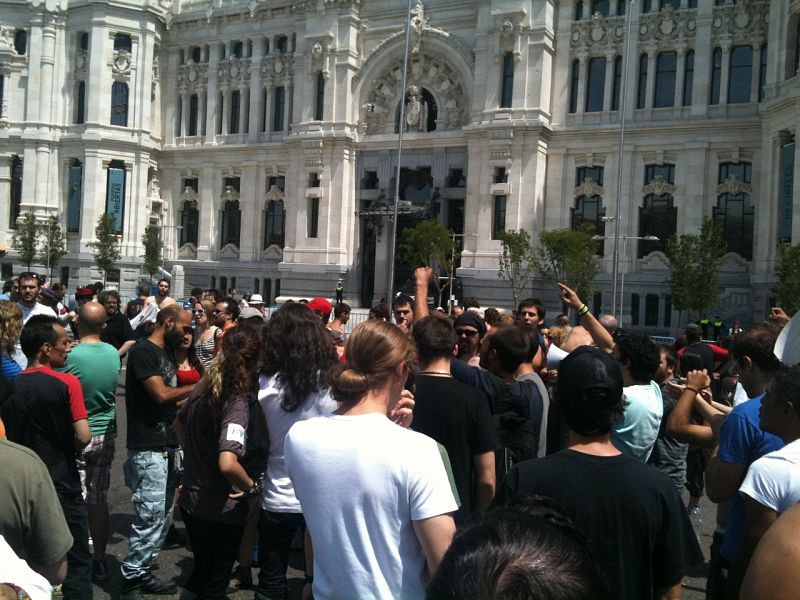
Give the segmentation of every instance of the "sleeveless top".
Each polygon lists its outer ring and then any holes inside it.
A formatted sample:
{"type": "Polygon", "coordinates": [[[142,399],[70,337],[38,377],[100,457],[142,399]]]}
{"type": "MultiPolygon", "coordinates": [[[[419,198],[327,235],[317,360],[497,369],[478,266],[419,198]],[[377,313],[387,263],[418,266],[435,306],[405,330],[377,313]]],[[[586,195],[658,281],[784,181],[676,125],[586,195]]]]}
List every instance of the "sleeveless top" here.
{"type": "Polygon", "coordinates": [[[208,368],[214,356],[214,350],[217,338],[219,334],[220,330],[218,327],[214,327],[214,334],[204,342],[199,339],[195,341],[195,348],[197,356],[204,366],[206,368],[208,368]]]}

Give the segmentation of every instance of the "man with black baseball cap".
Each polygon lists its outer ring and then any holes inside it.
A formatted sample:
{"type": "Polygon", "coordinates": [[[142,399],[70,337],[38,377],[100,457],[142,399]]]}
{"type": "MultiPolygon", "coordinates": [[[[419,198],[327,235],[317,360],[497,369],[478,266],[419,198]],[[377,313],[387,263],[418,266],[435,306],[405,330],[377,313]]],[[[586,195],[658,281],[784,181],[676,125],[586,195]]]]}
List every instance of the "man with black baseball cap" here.
{"type": "Polygon", "coordinates": [[[680,598],[682,578],[690,567],[701,564],[704,560],[681,499],[670,479],[655,469],[621,453],[611,442],[611,430],[624,411],[623,377],[619,364],[607,353],[589,346],[581,346],[561,361],[558,380],[558,407],[569,431],[568,448],[545,458],[521,462],[512,468],[498,492],[497,504],[502,504],[518,493],[550,497],[559,503],[577,527],[585,535],[592,553],[608,580],[614,599],[625,600],[680,598]]]}

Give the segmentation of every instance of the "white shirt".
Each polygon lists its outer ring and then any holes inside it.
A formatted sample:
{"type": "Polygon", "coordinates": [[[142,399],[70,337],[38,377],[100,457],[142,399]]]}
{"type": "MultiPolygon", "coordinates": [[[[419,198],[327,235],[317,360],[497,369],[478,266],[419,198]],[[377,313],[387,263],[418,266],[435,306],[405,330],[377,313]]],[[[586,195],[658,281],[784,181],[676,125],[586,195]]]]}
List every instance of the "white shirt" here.
{"type": "Polygon", "coordinates": [[[51,600],[52,587],[45,578],[31,569],[27,562],[18,557],[2,535],[0,535],[0,582],[11,583],[22,589],[34,600],[51,600]]]}
{"type": "Polygon", "coordinates": [[[780,514],[800,501],[800,440],[796,440],[773,452],[769,453],[752,463],[740,488],[739,492],[750,497],[756,501],[780,514]]]}
{"type": "Polygon", "coordinates": [[[313,595],[318,600],[349,599],[421,599],[425,597],[425,556],[414,531],[412,522],[456,511],[457,507],[436,442],[427,436],[398,426],[378,412],[355,416],[333,415],[315,418],[295,425],[286,438],[286,462],[313,541],[314,551],[314,574],[313,595]]]}
{"type": "MultiPolygon", "coordinates": [[[[52,308],[37,302],[32,307],[28,307],[20,302],[16,303],[22,311],[23,325],[33,316],[42,314],[57,317],[55,312],[52,308]]],[[[14,354],[12,358],[16,361],[23,370],[27,368],[28,361],[22,351],[19,339],[15,345],[14,354]]]]}
{"type": "Polygon", "coordinates": [[[262,375],[259,380],[260,388],[258,397],[265,414],[270,440],[269,457],[261,499],[262,509],[272,512],[289,513],[302,513],[300,504],[295,495],[292,483],[287,472],[284,457],[284,440],[289,430],[295,423],[317,416],[331,413],[338,408],[338,404],[330,395],[327,389],[310,396],[295,411],[287,412],[282,408],[283,390],[277,380],[277,375],[272,376],[262,375]]]}

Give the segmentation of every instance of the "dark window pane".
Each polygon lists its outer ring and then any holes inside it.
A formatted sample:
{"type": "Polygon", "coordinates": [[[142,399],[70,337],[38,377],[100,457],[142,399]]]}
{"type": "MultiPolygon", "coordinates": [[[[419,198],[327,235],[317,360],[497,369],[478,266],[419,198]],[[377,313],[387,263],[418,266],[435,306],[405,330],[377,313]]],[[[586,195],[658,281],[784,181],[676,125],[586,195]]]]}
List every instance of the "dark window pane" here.
{"type": "Polygon", "coordinates": [[[662,165],[646,165],[645,170],[645,185],[652,183],[655,177],[658,176],[662,177],[667,183],[674,184],[674,165],[668,164],[662,165]]]}
{"type": "Polygon", "coordinates": [[[659,320],[659,296],[655,294],[647,294],[645,297],[645,321],[644,325],[653,327],[658,326],[659,320]]]}
{"type": "Polygon", "coordinates": [[[632,325],[639,325],[640,317],[640,308],[639,306],[640,298],[638,294],[631,294],[631,313],[632,325]]]}
{"type": "Polygon", "coordinates": [[[581,0],[577,0],[575,4],[575,20],[581,20],[584,18],[583,11],[583,1],[581,0]]]}
{"type": "Polygon", "coordinates": [[[758,101],[761,102],[764,98],[764,89],[766,80],[767,68],[767,61],[768,53],[766,44],[764,44],[761,49],[760,57],[759,76],[759,80],[758,101]]]}
{"type": "Polygon", "coordinates": [[[621,77],[623,65],[622,56],[615,56],[614,65],[614,77],[613,82],[612,105],[611,110],[615,111],[619,110],[620,96],[621,77]]]}
{"type": "Polygon", "coordinates": [[[79,46],[81,50],[87,51],[89,48],[89,35],[86,31],[80,34],[79,42],[79,46]]]}
{"type": "Polygon", "coordinates": [[[26,54],[27,50],[27,31],[23,29],[19,29],[15,31],[14,42],[14,47],[17,54],[21,56],[26,54]]]}
{"type": "Polygon", "coordinates": [[[190,106],[188,126],[188,136],[196,136],[198,133],[198,121],[199,99],[197,94],[193,94],[190,98],[190,106]]]}
{"type": "Polygon", "coordinates": [[[639,237],[650,236],[658,237],[659,241],[638,240],[638,248],[637,257],[642,258],[655,250],[665,251],[667,241],[676,233],[677,223],[677,209],[673,204],[673,198],[670,194],[658,195],[649,194],[645,197],[643,206],[639,210],[639,237]]]}
{"type": "Polygon", "coordinates": [[[274,93],[274,102],[273,125],[272,130],[278,132],[283,131],[284,125],[285,95],[284,87],[276,87],[274,93]]]}
{"type": "Polygon", "coordinates": [[[586,178],[590,178],[599,185],[603,186],[603,177],[604,171],[603,167],[580,167],[576,169],[576,187],[582,184],[586,178]]]}
{"type": "Polygon", "coordinates": [[[319,207],[319,198],[309,198],[308,215],[308,238],[318,238],[319,207]]]}
{"type": "Polygon", "coordinates": [[[592,0],[591,5],[591,11],[592,15],[598,13],[603,16],[609,16],[609,0],[592,0]]]}
{"type": "Polygon", "coordinates": [[[238,201],[227,201],[223,209],[222,224],[221,247],[231,244],[238,247],[240,242],[241,214],[238,201]]]}
{"type": "Polygon", "coordinates": [[[325,79],[322,72],[318,72],[317,76],[316,91],[315,120],[319,121],[323,120],[324,110],[325,86],[325,79]]]}
{"type": "Polygon", "coordinates": [[[682,102],[683,106],[691,106],[692,104],[693,83],[694,65],[694,50],[690,50],[686,52],[685,60],[684,83],[683,96],[683,100],[682,102]]]}
{"type": "Polygon", "coordinates": [[[132,52],[132,45],[131,36],[126,34],[116,33],[114,39],[114,51],[123,51],[132,52]]]}
{"type": "Polygon", "coordinates": [[[663,52],[658,55],[656,63],[655,93],[654,106],[658,108],[663,107],[672,107],[674,104],[675,86],[675,82],[677,66],[677,54],[674,52],[663,52]]]}
{"type": "Polygon", "coordinates": [[[200,47],[198,46],[194,46],[191,50],[191,54],[192,60],[196,63],[200,63],[202,59],[202,51],[200,47]]]}
{"type": "Polygon", "coordinates": [[[243,57],[243,49],[244,47],[242,41],[236,41],[233,45],[232,50],[232,54],[234,57],[241,58],[243,57]]]}
{"type": "Polygon", "coordinates": [[[180,245],[190,243],[197,246],[198,242],[199,212],[196,201],[186,201],[183,204],[181,215],[180,245]]]}
{"type": "Polygon", "coordinates": [[[748,46],[737,46],[732,49],[730,59],[728,94],[728,103],[745,103],[750,102],[751,94],[752,72],[752,47],[748,46]]]}
{"type": "Polygon", "coordinates": [[[284,204],[282,200],[270,201],[267,207],[265,219],[265,224],[264,247],[265,249],[271,245],[276,245],[281,248],[284,248],[285,230],[285,221],[284,204]]]}
{"type": "Polygon", "coordinates": [[[680,7],[680,0],[660,0],[660,1],[659,5],[661,10],[667,6],[671,6],[674,9],[679,9],[680,7]]]}
{"type": "Polygon", "coordinates": [[[111,125],[127,127],[128,115],[128,84],[121,82],[113,82],[112,88],[111,125]]]}
{"type": "Polygon", "coordinates": [[[509,52],[504,55],[501,85],[501,95],[500,108],[508,108],[512,106],[513,85],[514,75],[514,65],[513,54],[509,52]]]}
{"type": "MultiPolygon", "coordinates": [[[[737,194],[725,193],[719,195],[717,205],[713,211],[713,218],[723,228],[723,236],[727,243],[727,249],[732,252],[736,252],[745,259],[752,261],[754,212],[753,204],[749,195],[742,192],[737,194]]],[[[719,169],[719,183],[722,184],[730,178],[735,177],[747,184],[751,183],[751,163],[721,163],[719,169]]]]}
{"type": "Polygon", "coordinates": [[[234,134],[239,133],[240,119],[239,120],[240,112],[241,96],[239,90],[234,90],[231,94],[230,120],[229,127],[229,133],[234,134]]]}
{"type": "Polygon", "coordinates": [[[652,4],[651,0],[642,0],[642,7],[641,12],[643,13],[647,13],[651,12],[652,8],[652,4]]]}
{"type": "Polygon", "coordinates": [[[721,75],[722,53],[721,48],[715,48],[712,57],[712,69],[709,104],[714,105],[719,104],[720,96],[721,75]]]}
{"type": "Polygon", "coordinates": [[[82,165],[76,161],[69,169],[69,176],[67,196],[67,232],[78,232],[80,228],[82,189],[82,165]]]}
{"type": "Polygon", "coordinates": [[[570,97],[569,112],[574,113],[577,111],[579,75],[580,63],[578,60],[574,60],[572,64],[570,92],[570,97]]]}
{"type": "Polygon", "coordinates": [[[85,122],[85,102],[86,86],[84,81],[80,81],[78,85],[77,95],[76,102],[76,110],[75,123],[81,124],[85,122]]]}
{"type": "Polygon", "coordinates": [[[589,60],[587,78],[588,82],[586,95],[585,108],[585,112],[597,112],[603,110],[604,88],[606,65],[606,58],[593,58],[589,60]]]}
{"type": "Polygon", "coordinates": [[[17,221],[21,213],[22,184],[23,176],[23,163],[19,156],[12,156],[11,167],[11,177],[10,192],[11,208],[9,217],[9,229],[16,229],[17,225],[17,221]]]}
{"type": "Polygon", "coordinates": [[[639,58],[639,70],[637,94],[637,108],[640,109],[645,108],[646,103],[647,81],[648,59],[648,54],[641,54],[639,58]]]}
{"type": "Polygon", "coordinates": [[[494,202],[492,224],[492,239],[499,239],[501,233],[505,232],[506,211],[507,197],[503,195],[504,196],[494,196],[494,202]]]}

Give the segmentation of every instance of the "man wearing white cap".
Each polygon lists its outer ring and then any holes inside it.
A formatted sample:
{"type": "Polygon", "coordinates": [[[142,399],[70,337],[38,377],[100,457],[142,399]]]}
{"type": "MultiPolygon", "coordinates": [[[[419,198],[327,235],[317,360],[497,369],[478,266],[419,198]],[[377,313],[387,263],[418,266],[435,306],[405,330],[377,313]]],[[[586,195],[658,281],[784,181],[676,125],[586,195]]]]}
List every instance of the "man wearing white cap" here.
{"type": "Polygon", "coordinates": [[[257,309],[261,313],[262,317],[265,316],[265,308],[262,295],[258,294],[252,294],[248,302],[248,306],[257,309]]]}

